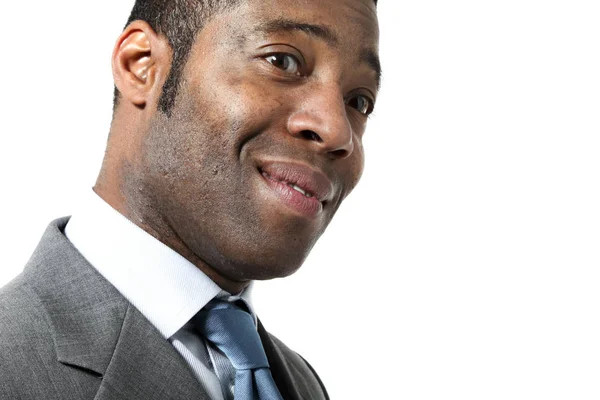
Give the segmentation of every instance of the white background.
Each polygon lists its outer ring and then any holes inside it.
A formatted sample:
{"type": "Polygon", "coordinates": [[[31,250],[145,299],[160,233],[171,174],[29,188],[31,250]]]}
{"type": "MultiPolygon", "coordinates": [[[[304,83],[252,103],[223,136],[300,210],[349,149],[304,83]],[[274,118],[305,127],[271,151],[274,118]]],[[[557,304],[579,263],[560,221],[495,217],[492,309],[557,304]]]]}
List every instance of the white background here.
{"type": "MultiPolygon", "coordinates": [[[[310,361],[324,380],[333,399],[600,399],[600,14],[597,1],[507,0],[500,1],[380,0],[381,46],[384,80],[377,110],[366,136],[367,166],[362,182],[346,203],[300,272],[289,278],[256,285],[255,302],[264,325],[310,361]]],[[[109,56],[133,1],[60,1],[9,2],[2,6],[0,75],[3,85],[0,100],[0,208],[2,212],[0,285],[21,271],[49,220],[72,213],[82,192],[92,187],[101,161],[111,115],[112,85],[109,56]]]]}

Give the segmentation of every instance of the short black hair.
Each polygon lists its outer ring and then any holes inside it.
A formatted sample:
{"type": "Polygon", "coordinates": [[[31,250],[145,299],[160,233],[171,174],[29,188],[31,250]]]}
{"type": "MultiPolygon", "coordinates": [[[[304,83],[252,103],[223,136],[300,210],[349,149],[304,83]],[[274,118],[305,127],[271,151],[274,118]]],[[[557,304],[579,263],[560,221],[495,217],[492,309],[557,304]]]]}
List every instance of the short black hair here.
{"type": "MultiPolygon", "coordinates": [[[[167,39],[172,49],[172,62],[170,71],[163,87],[158,106],[159,110],[169,116],[175,101],[183,70],[188,58],[197,34],[211,18],[217,13],[240,4],[241,0],[136,0],[126,25],[136,20],[146,21],[156,33],[164,35],[167,39]]],[[[115,109],[118,104],[119,98],[119,90],[115,87],[113,105],[115,109]]],[[[373,1],[377,6],[377,0],[373,1]]]]}

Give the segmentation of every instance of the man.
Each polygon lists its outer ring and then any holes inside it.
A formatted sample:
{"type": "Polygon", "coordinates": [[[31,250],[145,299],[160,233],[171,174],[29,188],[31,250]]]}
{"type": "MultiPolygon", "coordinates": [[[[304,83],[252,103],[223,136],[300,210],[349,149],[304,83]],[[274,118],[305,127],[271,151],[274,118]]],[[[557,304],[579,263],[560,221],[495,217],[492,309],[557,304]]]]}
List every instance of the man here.
{"type": "Polygon", "coordinates": [[[231,0],[227,1],[136,0],[128,25],[118,39],[112,57],[115,92],[114,115],[103,165],[93,192],[80,212],[51,223],[23,273],[0,291],[0,399],[327,399],[323,384],[307,362],[266,331],[256,317],[250,299],[251,282],[290,275],[298,269],[340,205],[359,180],[363,165],[362,137],[378,91],[380,72],[377,50],[378,32],[375,0],[231,0]]]}

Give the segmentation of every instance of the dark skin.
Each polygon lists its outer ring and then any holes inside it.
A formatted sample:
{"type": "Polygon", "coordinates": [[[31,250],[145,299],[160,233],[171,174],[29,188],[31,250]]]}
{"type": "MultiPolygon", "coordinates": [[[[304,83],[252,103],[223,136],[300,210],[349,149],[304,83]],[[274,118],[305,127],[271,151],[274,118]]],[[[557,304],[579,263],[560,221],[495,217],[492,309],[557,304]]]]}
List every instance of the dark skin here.
{"type": "Polygon", "coordinates": [[[290,275],[299,268],[344,199],[356,185],[362,173],[364,159],[362,141],[369,113],[378,90],[379,73],[375,61],[378,43],[378,27],[373,0],[306,0],[299,5],[297,0],[248,0],[238,7],[220,14],[207,23],[197,37],[183,74],[182,83],[170,118],[156,108],[170,67],[171,50],[165,37],[156,34],[146,22],[136,21],[129,25],[118,39],[113,55],[113,75],[121,96],[114,118],[104,162],[94,190],[115,209],[149,233],[188,259],[221,287],[231,293],[240,293],[251,280],[261,280],[290,275]],[[261,174],[261,165],[273,161],[307,167],[326,176],[332,189],[329,197],[321,202],[322,209],[314,215],[305,215],[292,208],[275,195],[261,174]]]}

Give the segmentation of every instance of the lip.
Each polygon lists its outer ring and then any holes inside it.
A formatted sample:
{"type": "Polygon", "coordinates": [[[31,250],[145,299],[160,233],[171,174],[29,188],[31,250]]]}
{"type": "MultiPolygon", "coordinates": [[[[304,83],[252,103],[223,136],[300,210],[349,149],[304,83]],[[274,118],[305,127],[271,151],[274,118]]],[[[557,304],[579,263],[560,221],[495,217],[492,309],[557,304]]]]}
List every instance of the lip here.
{"type": "Polygon", "coordinates": [[[332,183],[323,173],[304,164],[286,161],[269,161],[258,164],[258,171],[267,184],[285,205],[302,214],[311,217],[316,217],[322,210],[326,202],[332,199],[333,191],[333,187],[332,183]],[[305,195],[293,188],[293,184],[307,194],[305,195]]]}

